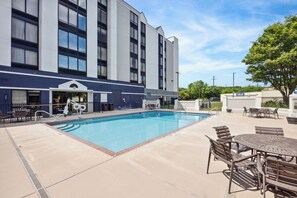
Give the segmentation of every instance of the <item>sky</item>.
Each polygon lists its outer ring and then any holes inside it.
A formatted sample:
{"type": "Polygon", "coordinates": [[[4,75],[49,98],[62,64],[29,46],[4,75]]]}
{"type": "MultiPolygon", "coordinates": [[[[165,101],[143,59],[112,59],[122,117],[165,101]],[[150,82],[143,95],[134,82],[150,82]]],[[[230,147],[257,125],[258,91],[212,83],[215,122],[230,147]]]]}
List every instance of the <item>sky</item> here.
{"type": "Polygon", "coordinates": [[[177,37],[179,41],[179,55],[180,87],[186,87],[191,83],[198,80],[202,80],[209,85],[213,85],[213,76],[215,76],[214,84],[217,86],[232,86],[233,82],[233,72],[235,72],[234,77],[234,82],[235,86],[240,86],[255,85],[257,84],[246,80],[249,76],[245,74],[247,67],[242,61],[254,41],[262,34],[264,29],[274,23],[284,21],[286,16],[297,14],[297,0],[124,0],[129,4],[139,11],[144,13],[150,25],[154,27],[162,26],[166,38],[173,36],[177,37]]]}

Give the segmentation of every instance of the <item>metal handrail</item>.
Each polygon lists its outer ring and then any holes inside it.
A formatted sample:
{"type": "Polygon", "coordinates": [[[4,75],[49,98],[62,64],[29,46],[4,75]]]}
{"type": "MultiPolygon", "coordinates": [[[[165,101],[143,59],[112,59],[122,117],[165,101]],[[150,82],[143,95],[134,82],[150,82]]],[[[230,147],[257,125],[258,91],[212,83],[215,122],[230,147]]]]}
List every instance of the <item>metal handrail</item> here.
{"type": "Polygon", "coordinates": [[[215,115],[218,115],[219,113],[219,111],[217,107],[215,107],[211,109],[208,111],[208,114],[212,114],[213,111],[215,111],[215,115]]]}
{"type": "Polygon", "coordinates": [[[54,121],[55,121],[60,117],[64,115],[65,114],[59,114],[55,115],[51,114],[48,112],[44,110],[37,110],[35,113],[35,123],[37,120],[37,113],[45,113],[50,116],[55,118],[54,121]]]}

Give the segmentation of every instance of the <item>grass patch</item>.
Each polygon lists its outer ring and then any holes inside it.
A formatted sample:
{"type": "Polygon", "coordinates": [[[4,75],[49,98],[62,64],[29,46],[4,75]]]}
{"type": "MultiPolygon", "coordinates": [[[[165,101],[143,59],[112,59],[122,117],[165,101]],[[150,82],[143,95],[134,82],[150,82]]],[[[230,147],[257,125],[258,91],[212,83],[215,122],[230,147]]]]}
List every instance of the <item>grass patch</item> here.
{"type": "Polygon", "coordinates": [[[219,110],[217,111],[222,111],[222,102],[211,102],[211,108],[201,108],[201,110],[209,111],[210,110],[214,108],[217,108],[219,110]]]}

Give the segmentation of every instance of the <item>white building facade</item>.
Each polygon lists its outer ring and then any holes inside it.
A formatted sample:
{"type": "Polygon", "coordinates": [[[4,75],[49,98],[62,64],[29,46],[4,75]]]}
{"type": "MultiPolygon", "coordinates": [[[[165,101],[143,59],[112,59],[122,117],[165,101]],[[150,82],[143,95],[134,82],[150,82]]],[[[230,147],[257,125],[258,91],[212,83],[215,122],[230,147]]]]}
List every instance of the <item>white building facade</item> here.
{"type": "Polygon", "coordinates": [[[19,104],[25,105],[42,104],[48,104],[49,106],[44,105],[44,109],[54,113],[59,105],[65,103],[68,97],[78,102],[88,104],[88,111],[96,111],[102,107],[96,103],[112,103],[116,108],[129,107],[134,108],[141,107],[142,99],[159,99],[163,101],[172,101],[177,98],[178,86],[178,39],[174,37],[166,38],[162,27],[155,28],[150,25],[143,14],[122,0],[0,0],[0,24],[2,28],[0,32],[0,104],[12,106],[19,104]]]}

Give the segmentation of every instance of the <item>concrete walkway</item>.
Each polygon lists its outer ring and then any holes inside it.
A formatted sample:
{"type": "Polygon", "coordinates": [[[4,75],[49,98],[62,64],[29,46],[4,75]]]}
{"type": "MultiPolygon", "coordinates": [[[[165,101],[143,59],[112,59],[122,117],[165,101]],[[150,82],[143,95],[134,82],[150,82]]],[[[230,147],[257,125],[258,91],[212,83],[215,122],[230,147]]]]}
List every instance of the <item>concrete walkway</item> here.
{"type": "MultiPolygon", "coordinates": [[[[163,197],[178,198],[208,197],[212,198],[229,197],[245,198],[252,197],[263,197],[255,188],[244,190],[233,183],[232,190],[237,192],[230,195],[227,194],[228,179],[221,171],[228,169],[224,163],[211,160],[210,174],[206,175],[206,166],[208,154],[209,142],[204,136],[206,134],[215,139],[216,136],[212,126],[227,125],[233,134],[254,133],[254,126],[284,127],[286,137],[297,138],[297,125],[288,125],[284,118],[274,119],[244,117],[239,113],[220,113],[170,135],[135,149],[117,157],[113,157],[64,135],[42,123],[22,126],[5,126],[0,129],[0,154],[1,158],[0,169],[0,197],[34,197],[73,198],[90,197],[153,198],[163,197]],[[41,186],[36,187],[36,181],[40,182],[41,186]],[[43,189],[46,194],[39,194],[43,189]],[[28,166],[33,172],[28,171],[28,166]],[[20,158],[20,153],[24,158],[20,158]]],[[[84,115],[90,117],[99,115],[99,114],[84,115]]],[[[274,197],[269,192],[267,197],[274,197]]],[[[119,112],[112,112],[108,114],[116,114],[119,112]]]]}

